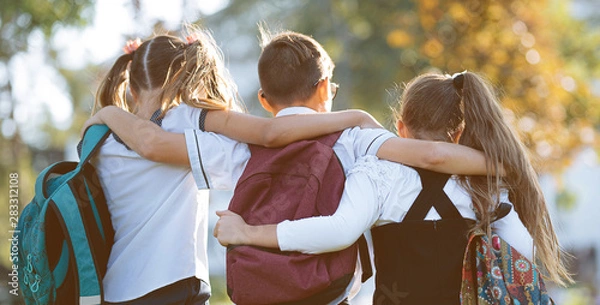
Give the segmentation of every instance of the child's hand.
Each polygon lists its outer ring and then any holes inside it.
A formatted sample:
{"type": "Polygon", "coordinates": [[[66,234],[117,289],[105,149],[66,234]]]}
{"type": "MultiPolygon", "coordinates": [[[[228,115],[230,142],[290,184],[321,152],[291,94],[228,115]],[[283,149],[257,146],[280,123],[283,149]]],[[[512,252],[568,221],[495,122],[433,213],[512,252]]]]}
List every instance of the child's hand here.
{"type": "Polygon", "coordinates": [[[86,121],[83,126],[80,132],[81,136],[82,139],[83,137],[85,132],[90,126],[98,124],[104,124],[104,122],[101,117],[102,109],[101,110],[87,120],[86,121]]]}
{"type": "Polygon", "coordinates": [[[223,211],[217,211],[216,213],[220,218],[217,222],[215,226],[213,234],[218,240],[220,244],[224,246],[246,244],[247,242],[247,234],[245,233],[248,226],[245,222],[242,217],[235,213],[228,210],[223,211]]]}

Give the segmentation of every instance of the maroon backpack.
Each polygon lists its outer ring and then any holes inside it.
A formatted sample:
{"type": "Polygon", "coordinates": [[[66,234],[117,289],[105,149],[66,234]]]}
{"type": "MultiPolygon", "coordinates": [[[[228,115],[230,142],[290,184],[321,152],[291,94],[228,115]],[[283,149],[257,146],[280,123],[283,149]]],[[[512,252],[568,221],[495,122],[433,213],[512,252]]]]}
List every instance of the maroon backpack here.
{"type": "MultiPolygon", "coordinates": [[[[332,148],[342,132],[339,132],[311,140],[300,141],[282,148],[272,149],[250,145],[251,157],[236,187],[229,209],[241,216],[250,225],[275,224],[285,220],[292,220],[321,215],[332,215],[337,209],[344,187],[345,177],[343,169],[332,148]]],[[[345,250],[317,255],[308,255],[296,252],[283,252],[278,250],[249,246],[229,246],[227,253],[227,283],[228,293],[232,301],[239,305],[278,304],[326,304],[342,294],[352,279],[356,264],[358,246],[354,245],[345,250]]]]}

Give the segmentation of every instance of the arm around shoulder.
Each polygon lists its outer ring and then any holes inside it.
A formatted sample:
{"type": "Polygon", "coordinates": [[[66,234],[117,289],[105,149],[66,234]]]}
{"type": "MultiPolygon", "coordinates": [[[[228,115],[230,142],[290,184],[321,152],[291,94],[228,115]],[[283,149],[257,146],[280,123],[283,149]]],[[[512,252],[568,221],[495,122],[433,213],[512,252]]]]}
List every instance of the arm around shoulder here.
{"type": "Polygon", "coordinates": [[[284,116],[269,119],[231,111],[211,111],[208,115],[206,121],[206,130],[219,133],[238,141],[269,147],[280,147],[299,140],[312,138],[343,130],[350,127],[359,126],[366,128],[373,127],[381,127],[381,125],[366,112],[359,110],[349,110],[340,112],[326,113],[304,114],[284,116]]]}
{"type": "MultiPolygon", "coordinates": [[[[444,173],[452,174],[473,175],[484,175],[488,173],[485,156],[482,152],[466,146],[462,145],[445,142],[440,142],[403,138],[398,137],[389,139],[381,146],[376,155],[382,159],[402,163],[411,166],[418,167],[444,173]]],[[[502,175],[504,171],[500,168],[502,175]]]]}
{"type": "Polygon", "coordinates": [[[100,123],[104,123],[111,129],[113,133],[117,134],[125,144],[141,156],[151,161],[190,166],[187,153],[184,135],[165,131],[157,125],[147,120],[142,119],[131,113],[125,111],[115,106],[108,106],[103,108],[84,124],[84,129],[91,124],[100,123]]]}

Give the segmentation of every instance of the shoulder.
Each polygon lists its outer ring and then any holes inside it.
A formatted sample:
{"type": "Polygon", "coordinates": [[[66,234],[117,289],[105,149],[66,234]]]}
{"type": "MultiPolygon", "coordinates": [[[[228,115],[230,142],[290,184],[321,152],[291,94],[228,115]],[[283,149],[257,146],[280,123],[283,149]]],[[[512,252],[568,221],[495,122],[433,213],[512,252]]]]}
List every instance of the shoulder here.
{"type": "Polygon", "coordinates": [[[199,122],[200,114],[203,110],[200,108],[192,107],[183,103],[169,110],[168,110],[164,117],[162,126],[165,130],[173,132],[183,132],[183,129],[199,129],[199,122]]]}
{"type": "Polygon", "coordinates": [[[385,129],[379,128],[368,128],[352,127],[344,130],[340,136],[336,144],[343,146],[346,150],[351,151],[353,156],[357,157],[367,155],[375,155],[383,143],[390,138],[395,137],[394,134],[385,129]]]}
{"type": "Polygon", "coordinates": [[[389,131],[385,129],[381,128],[371,128],[351,127],[353,128],[348,128],[343,131],[339,139],[362,139],[366,138],[368,139],[372,139],[380,137],[386,137],[386,139],[390,137],[395,137],[395,135],[389,131]]]}
{"type": "Polygon", "coordinates": [[[389,178],[395,178],[413,176],[418,176],[417,172],[413,169],[409,167],[399,163],[381,160],[375,156],[369,156],[371,155],[358,158],[353,168],[349,172],[349,174],[360,173],[366,174],[370,177],[374,178],[390,180],[395,180],[389,178]]]}
{"type": "Polygon", "coordinates": [[[365,156],[358,158],[352,169],[349,172],[349,176],[354,175],[359,175],[365,177],[364,179],[368,179],[375,185],[378,190],[380,195],[386,195],[390,193],[393,188],[402,188],[408,184],[415,184],[420,186],[420,179],[417,172],[413,169],[402,164],[379,159],[375,156],[365,156]]]}

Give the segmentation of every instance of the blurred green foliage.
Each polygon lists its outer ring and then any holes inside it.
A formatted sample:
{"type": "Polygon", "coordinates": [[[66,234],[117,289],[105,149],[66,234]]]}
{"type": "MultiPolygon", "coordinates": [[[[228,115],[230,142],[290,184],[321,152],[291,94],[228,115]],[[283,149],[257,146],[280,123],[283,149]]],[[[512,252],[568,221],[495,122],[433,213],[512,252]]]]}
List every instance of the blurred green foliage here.
{"type": "MultiPolygon", "coordinates": [[[[395,106],[396,88],[402,90],[402,84],[419,74],[434,69],[450,74],[466,70],[484,73],[499,90],[508,116],[525,141],[540,170],[550,172],[562,169],[581,145],[595,145],[598,152],[597,133],[600,128],[600,92],[593,90],[600,78],[600,33],[591,29],[585,21],[574,19],[570,14],[568,1],[548,0],[511,1],[446,0],[397,1],[393,0],[361,1],[354,0],[304,1],[247,0],[232,2],[226,9],[208,19],[217,27],[238,19],[244,23],[248,15],[257,14],[275,28],[289,29],[312,35],[323,44],[336,63],[335,80],[342,86],[336,103],[338,108],[356,107],[366,109],[380,119],[389,117],[389,106],[395,106]]],[[[238,25],[235,30],[257,36],[257,27],[250,23],[238,25]]]]}

